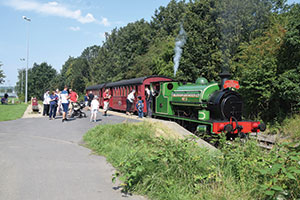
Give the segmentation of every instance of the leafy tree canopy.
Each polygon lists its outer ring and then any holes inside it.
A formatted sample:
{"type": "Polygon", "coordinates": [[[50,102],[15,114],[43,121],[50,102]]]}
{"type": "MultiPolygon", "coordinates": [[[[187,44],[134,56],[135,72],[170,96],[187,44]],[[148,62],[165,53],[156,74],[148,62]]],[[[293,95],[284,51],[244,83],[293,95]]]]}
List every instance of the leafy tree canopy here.
{"type": "Polygon", "coordinates": [[[57,75],[57,71],[50,65],[48,65],[48,64],[44,62],[40,64],[34,63],[33,68],[28,69],[28,99],[30,99],[30,97],[36,97],[40,99],[42,99],[43,95],[46,90],[54,90],[54,89],[50,83],[54,80],[57,75]]]}
{"type": "Polygon", "coordinates": [[[1,85],[4,81],[5,76],[3,70],[1,68],[2,64],[0,62],[0,83],[1,85]]]}

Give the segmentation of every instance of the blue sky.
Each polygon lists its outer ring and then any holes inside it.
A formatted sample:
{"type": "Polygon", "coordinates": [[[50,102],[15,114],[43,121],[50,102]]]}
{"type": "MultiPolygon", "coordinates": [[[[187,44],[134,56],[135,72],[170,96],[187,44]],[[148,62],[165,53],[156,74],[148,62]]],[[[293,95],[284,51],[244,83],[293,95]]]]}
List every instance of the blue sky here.
{"type": "Polygon", "coordinates": [[[27,58],[27,33],[29,27],[29,68],[32,67],[34,62],[39,63],[46,62],[59,71],[69,56],[78,57],[86,47],[94,45],[101,45],[104,40],[104,33],[109,32],[116,27],[121,27],[131,22],[134,22],[143,18],[149,22],[157,9],[161,6],[166,6],[170,0],[77,0],[55,0],[51,1],[41,0],[0,0],[0,62],[3,64],[1,68],[4,72],[6,76],[4,86],[14,86],[17,81],[17,69],[26,68],[26,61],[21,61],[20,58],[27,58]],[[30,18],[31,22],[24,20],[22,16],[30,18]]]}
{"type": "MultiPolygon", "coordinates": [[[[22,58],[27,58],[27,34],[29,29],[29,60],[28,68],[32,67],[34,62],[39,64],[45,61],[52,66],[59,72],[62,66],[69,56],[78,57],[85,48],[94,45],[101,45],[104,40],[104,33],[109,32],[116,27],[121,27],[131,22],[134,22],[143,18],[149,22],[157,9],[161,6],[166,6],[170,0],[70,0],[0,0],[0,62],[3,64],[1,68],[4,72],[6,76],[4,86],[14,86],[17,81],[17,69],[25,68],[27,61],[21,61],[22,58]],[[23,19],[23,15],[32,20],[29,22],[23,19]]],[[[295,2],[299,4],[300,0],[288,0],[289,3],[295,2]]]]}

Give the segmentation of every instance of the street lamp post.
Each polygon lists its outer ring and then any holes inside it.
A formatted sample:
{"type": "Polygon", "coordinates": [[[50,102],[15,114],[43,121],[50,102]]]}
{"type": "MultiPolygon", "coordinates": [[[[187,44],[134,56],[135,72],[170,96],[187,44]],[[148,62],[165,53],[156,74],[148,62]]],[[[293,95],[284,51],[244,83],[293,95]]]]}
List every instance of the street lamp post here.
{"type": "MultiPolygon", "coordinates": [[[[28,23],[27,38],[27,60],[26,60],[27,62],[25,76],[25,102],[27,105],[27,99],[28,93],[27,95],[28,89],[28,70],[29,54],[29,25],[28,23]]],[[[23,16],[23,19],[29,22],[32,20],[30,19],[25,16],[23,16]]]]}
{"type": "MultiPolygon", "coordinates": [[[[21,92],[22,96],[24,91],[23,90],[24,74],[24,67],[22,67],[21,72],[21,92]]],[[[25,61],[25,58],[20,58],[20,61],[25,61]]]]}

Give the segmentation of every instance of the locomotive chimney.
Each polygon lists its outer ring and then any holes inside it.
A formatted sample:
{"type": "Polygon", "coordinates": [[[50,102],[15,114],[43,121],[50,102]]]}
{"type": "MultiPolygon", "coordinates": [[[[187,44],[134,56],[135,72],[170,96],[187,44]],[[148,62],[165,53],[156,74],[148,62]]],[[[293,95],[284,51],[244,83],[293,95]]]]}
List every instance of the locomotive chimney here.
{"type": "Polygon", "coordinates": [[[219,74],[219,75],[221,79],[221,90],[224,89],[224,84],[227,79],[228,81],[231,76],[231,75],[228,71],[224,71],[219,74]]]}

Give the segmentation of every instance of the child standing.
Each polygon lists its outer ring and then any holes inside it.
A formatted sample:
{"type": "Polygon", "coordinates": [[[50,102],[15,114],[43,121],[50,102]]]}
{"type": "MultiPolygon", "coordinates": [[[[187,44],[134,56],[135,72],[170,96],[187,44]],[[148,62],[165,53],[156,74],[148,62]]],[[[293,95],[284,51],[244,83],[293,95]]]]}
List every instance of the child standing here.
{"type": "Polygon", "coordinates": [[[138,104],[137,102],[136,107],[138,111],[138,116],[139,118],[143,118],[143,110],[144,106],[143,101],[141,96],[138,96],[138,104]]]}
{"type": "Polygon", "coordinates": [[[98,96],[94,96],[93,100],[91,102],[91,115],[90,122],[96,122],[97,113],[99,108],[99,105],[98,96]]]}

